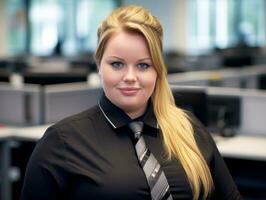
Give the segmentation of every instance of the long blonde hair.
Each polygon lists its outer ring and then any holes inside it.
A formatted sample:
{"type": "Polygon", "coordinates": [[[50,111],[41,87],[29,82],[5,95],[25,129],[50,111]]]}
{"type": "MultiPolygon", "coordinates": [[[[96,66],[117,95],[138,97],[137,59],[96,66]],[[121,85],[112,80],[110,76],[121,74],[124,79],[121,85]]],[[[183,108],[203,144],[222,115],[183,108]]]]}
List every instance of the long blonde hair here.
{"type": "Polygon", "coordinates": [[[206,162],[198,147],[194,137],[194,131],[189,118],[185,112],[176,106],[172,93],[167,80],[167,71],[163,60],[162,49],[163,29],[158,19],[151,15],[152,14],[141,6],[129,6],[121,7],[112,12],[102,23],[98,29],[98,45],[95,54],[95,60],[98,65],[101,60],[107,43],[110,37],[115,33],[122,30],[138,32],[144,36],[148,44],[154,66],[157,73],[157,79],[155,89],[152,96],[153,108],[160,128],[162,132],[166,152],[169,159],[174,156],[182,165],[188,178],[193,194],[193,199],[198,199],[202,188],[203,188],[205,199],[212,190],[213,183],[210,171],[206,162]]]}

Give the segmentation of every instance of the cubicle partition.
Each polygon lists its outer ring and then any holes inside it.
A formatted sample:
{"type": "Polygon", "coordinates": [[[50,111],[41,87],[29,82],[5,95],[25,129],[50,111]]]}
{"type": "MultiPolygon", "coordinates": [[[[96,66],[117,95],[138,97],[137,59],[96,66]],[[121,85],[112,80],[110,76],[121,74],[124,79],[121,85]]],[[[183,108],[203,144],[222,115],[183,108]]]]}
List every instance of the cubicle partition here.
{"type": "Polygon", "coordinates": [[[36,140],[24,140],[19,137],[14,136],[15,131],[9,127],[17,127],[19,131],[20,128],[33,126],[41,124],[42,102],[41,104],[42,95],[41,88],[37,85],[26,84],[22,87],[17,88],[7,83],[0,83],[0,157],[0,199],[6,200],[19,199],[19,192],[20,192],[23,179],[22,178],[28,159],[35,145],[36,140]]]}
{"type": "Polygon", "coordinates": [[[266,120],[265,116],[266,110],[266,91],[260,90],[247,89],[227,88],[209,87],[207,91],[209,99],[219,98],[225,102],[228,98],[234,99],[238,99],[239,103],[236,103],[229,108],[231,115],[227,116],[232,118],[232,115],[235,115],[235,121],[238,117],[237,130],[237,134],[246,135],[257,135],[266,136],[266,120]],[[233,110],[239,110],[238,116],[232,113],[233,110]]]}
{"type": "Polygon", "coordinates": [[[100,96],[102,92],[102,89],[98,87],[89,87],[85,81],[84,83],[80,83],[62,84],[45,86],[43,91],[44,103],[44,114],[43,112],[44,123],[47,124],[53,123],[68,116],[72,115],[85,110],[97,104],[100,96]]]}
{"type": "Polygon", "coordinates": [[[29,84],[24,84],[24,86],[20,88],[16,88],[6,83],[0,83],[0,124],[11,126],[29,126],[53,123],[70,115],[76,114],[97,104],[99,97],[102,93],[102,89],[97,87],[89,87],[85,81],[81,83],[59,84],[44,86],[29,84]]]}
{"type": "Polygon", "coordinates": [[[239,69],[231,68],[215,70],[201,71],[184,72],[184,73],[168,74],[168,80],[170,84],[178,85],[201,86],[222,87],[239,88],[258,89],[262,89],[266,88],[265,82],[266,70],[266,66],[254,66],[244,67],[239,69]]]}
{"type": "Polygon", "coordinates": [[[19,88],[14,87],[9,84],[5,83],[0,83],[0,123],[10,125],[17,126],[40,125],[42,120],[41,115],[42,110],[41,105],[41,89],[38,85],[34,85],[26,84],[23,87],[19,88]]]}

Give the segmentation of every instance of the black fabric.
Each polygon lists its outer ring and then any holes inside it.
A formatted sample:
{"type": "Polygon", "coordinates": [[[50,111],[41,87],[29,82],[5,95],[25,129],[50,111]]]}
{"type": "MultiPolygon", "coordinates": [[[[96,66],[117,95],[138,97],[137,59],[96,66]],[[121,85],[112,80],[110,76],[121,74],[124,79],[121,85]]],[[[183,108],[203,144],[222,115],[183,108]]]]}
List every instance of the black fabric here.
{"type": "MultiPolygon", "coordinates": [[[[132,120],[120,109],[112,104],[104,95],[98,105],[88,110],[65,119],[48,128],[44,135],[39,141],[29,161],[25,176],[25,180],[21,197],[21,200],[84,200],[92,199],[137,200],[150,199],[149,187],[142,169],[138,162],[134,147],[134,136],[126,125],[132,120]]],[[[165,155],[160,131],[157,127],[157,122],[150,102],[145,114],[140,118],[144,123],[144,128],[143,133],[147,146],[160,162],[168,181],[173,199],[192,199],[192,192],[183,169],[179,162],[175,159],[167,160],[165,155]]],[[[215,188],[210,199],[241,199],[222,158],[218,151],[212,138],[196,120],[192,123],[195,128],[195,136],[199,146],[212,172],[215,188]]]]}

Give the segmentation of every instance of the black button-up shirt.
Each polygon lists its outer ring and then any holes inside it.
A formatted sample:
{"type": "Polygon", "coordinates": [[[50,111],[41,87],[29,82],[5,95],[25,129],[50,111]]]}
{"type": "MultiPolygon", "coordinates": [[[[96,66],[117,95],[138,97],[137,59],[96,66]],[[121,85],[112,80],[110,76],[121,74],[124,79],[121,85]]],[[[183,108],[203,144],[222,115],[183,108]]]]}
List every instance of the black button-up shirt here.
{"type": "MultiPolygon", "coordinates": [[[[151,199],[149,189],[144,172],[139,164],[135,151],[134,144],[134,136],[127,126],[132,120],[119,108],[114,105],[103,95],[99,104],[83,112],[65,119],[48,128],[45,134],[39,141],[32,155],[27,168],[21,199],[24,200],[53,200],[57,199],[86,200],[91,199],[136,200],[151,199]]],[[[176,159],[167,160],[162,141],[162,139],[152,107],[150,102],[144,115],[140,117],[144,124],[143,134],[148,147],[160,163],[164,171],[169,183],[171,192],[174,199],[192,199],[192,192],[189,183],[182,167],[176,159]]],[[[225,165],[210,135],[198,123],[194,124],[196,140],[211,170],[215,186],[215,190],[212,194],[211,199],[240,199],[239,194],[225,165]]]]}

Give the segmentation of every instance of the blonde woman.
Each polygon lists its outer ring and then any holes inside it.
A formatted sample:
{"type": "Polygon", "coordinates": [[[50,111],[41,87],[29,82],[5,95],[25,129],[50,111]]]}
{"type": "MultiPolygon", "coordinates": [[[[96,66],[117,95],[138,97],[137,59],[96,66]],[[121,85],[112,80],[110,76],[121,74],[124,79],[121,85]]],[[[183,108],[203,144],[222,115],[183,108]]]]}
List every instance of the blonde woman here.
{"type": "Polygon", "coordinates": [[[126,6],[113,11],[102,23],[98,30],[98,44],[95,54],[96,61],[103,88],[103,94],[97,105],[83,112],[65,119],[50,127],[35,148],[28,165],[22,195],[22,200],[83,199],[112,199],[116,200],[169,199],[242,199],[211,137],[199,123],[174,104],[174,100],[166,78],[167,74],[162,55],[162,44],[163,32],[160,22],[141,6],[126,6]],[[139,128],[134,134],[136,123],[139,128]],[[140,145],[143,151],[139,149],[140,145]]]}

